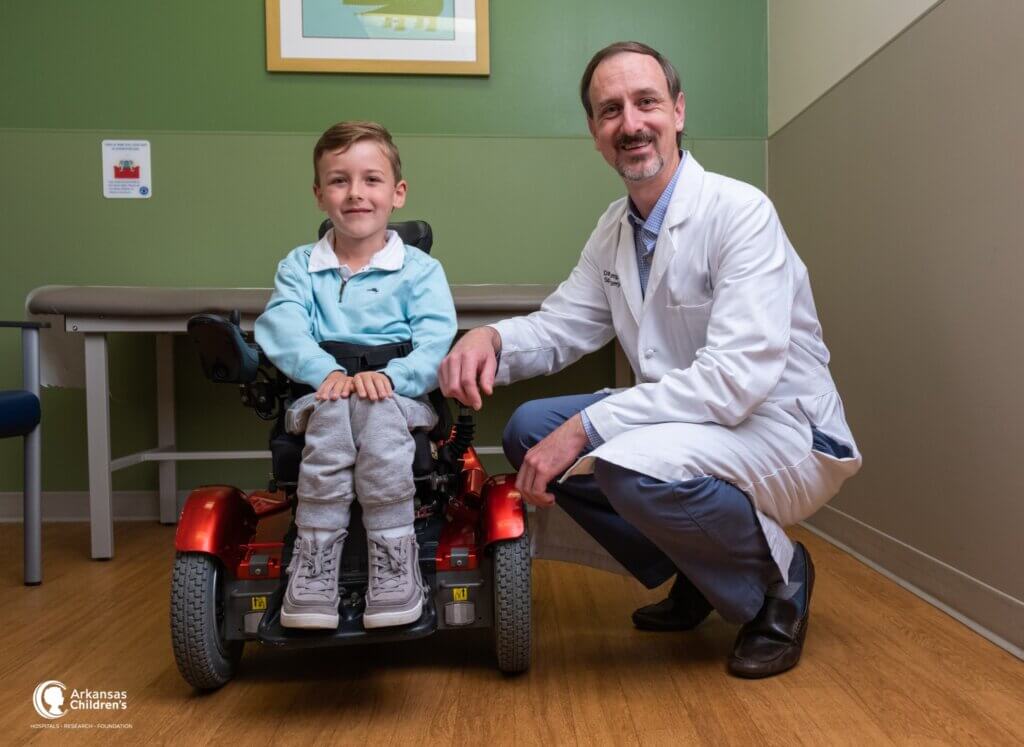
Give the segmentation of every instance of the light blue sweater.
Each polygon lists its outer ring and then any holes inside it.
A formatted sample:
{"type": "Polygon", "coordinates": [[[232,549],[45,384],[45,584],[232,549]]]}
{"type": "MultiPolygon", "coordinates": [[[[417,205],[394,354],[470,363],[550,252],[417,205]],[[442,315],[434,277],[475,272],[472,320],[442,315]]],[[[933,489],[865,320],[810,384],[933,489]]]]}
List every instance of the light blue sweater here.
{"type": "Polygon", "coordinates": [[[393,382],[395,393],[415,398],[437,388],[437,370],[456,333],[455,308],[442,265],[419,249],[402,244],[396,233],[388,232],[388,245],[374,256],[365,270],[352,274],[338,265],[328,234],[318,244],[297,247],[278,264],[274,291],[263,314],[256,320],[255,339],[267,356],[289,378],[317,388],[330,372],[344,369],[317,344],[324,340],[376,345],[412,340],[413,350],[407,357],[391,360],[383,370],[393,382]]]}

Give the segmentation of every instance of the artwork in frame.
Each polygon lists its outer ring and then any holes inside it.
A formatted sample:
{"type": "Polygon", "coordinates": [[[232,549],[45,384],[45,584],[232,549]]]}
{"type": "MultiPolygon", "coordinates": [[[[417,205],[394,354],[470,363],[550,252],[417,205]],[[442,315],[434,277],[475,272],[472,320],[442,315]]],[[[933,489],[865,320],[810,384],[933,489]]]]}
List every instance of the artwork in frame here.
{"type": "Polygon", "coordinates": [[[488,0],[266,0],[267,69],[271,71],[464,75],[489,76],[488,0]]]}

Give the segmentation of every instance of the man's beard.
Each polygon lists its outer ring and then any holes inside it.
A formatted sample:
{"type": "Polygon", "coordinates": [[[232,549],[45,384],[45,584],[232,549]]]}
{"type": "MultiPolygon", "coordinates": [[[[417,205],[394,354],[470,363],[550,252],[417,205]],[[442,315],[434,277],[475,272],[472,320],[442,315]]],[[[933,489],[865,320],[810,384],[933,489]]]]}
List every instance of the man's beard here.
{"type": "Polygon", "coordinates": [[[624,180],[637,182],[650,178],[658,174],[665,165],[665,160],[655,147],[652,159],[634,166],[626,161],[630,158],[629,151],[622,151],[626,146],[650,143],[656,145],[655,134],[648,132],[643,132],[630,136],[621,136],[617,138],[616,143],[618,154],[616,160],[616,170],[624,180]]]}

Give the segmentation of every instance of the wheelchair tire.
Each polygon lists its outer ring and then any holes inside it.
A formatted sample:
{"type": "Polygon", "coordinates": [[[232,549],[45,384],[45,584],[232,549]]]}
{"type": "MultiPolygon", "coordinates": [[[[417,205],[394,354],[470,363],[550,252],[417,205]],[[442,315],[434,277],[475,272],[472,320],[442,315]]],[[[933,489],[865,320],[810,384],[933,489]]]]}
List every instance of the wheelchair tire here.
{"type": "Polygon", "coordinates": [[[172,578],[170,617],[173,650],[178,669],[185,680],[199,690],[210,690],[219,688],[231,679],[241,658],[244,641],[226,641],[223,635],[224,616],[222,576],[223,570],[218,559],[202,553],[180,552],[176,554],[172,578]]]}
{"type": "Polygon", "coordinates": [[[526,671],[530,667],[532,642],[531,629],[532,603],[531,580],[531,559],[529,537],[525,534],[518,539],[496,543],[493,547],[494,595],[494,641],[498,668],[504,673],[517,673],[526,671]]]}

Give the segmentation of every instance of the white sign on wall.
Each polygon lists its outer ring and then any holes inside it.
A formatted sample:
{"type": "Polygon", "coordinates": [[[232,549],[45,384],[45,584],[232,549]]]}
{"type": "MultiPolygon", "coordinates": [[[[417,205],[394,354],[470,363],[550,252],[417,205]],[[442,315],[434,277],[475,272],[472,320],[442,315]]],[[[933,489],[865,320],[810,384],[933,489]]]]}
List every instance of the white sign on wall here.
{"type": "Polygon", "coordinates": [[[152,178],[149,140],[103,140],[102,144],[103,186],[103,195],[107,198],[123,198],[148,199],[152,194],[152,178]]]}

